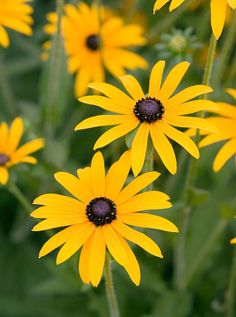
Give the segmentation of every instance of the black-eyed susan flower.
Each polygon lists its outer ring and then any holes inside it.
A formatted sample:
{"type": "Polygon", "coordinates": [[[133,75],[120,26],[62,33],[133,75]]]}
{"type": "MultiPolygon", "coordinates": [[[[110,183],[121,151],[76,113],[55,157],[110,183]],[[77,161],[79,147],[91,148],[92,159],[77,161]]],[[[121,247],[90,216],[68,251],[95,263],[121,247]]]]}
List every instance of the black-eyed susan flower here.
{"type": "MultiPolygon", "coordinates": [[[[210,1],[211,13],[211,22],[212,30],[214,34],[216,39],[218,40],[223,30],[227,15],[227,10],[229,6],[232,10],[236,8],[236,0],[212,0],[210,1]]],[[[170,2],[170,5],[169,10],[172,11],[181,5],[185,0],[156,0],[154,7],[154,12],[161,9],[167,2],[170,2]]]]}
{"type": "MultiPolygon", "coordinates": [[[[87,84],[92,81],[104,81],[105,77],[105,67],[113,76],[118,77],[124,75],[126,69],[131,70],[138,68],[146,69],[147,65],[145,59],[128,49],[134,46],[140,46],[145,45],[146,41],[143,35],[143,28],[137,24],[126,24],[122,18],[114,15],[107,9],[93,5],[90,7],[81,1],[78,6],[69,4],[65,5],[64,14],[62,21],[62,30],[65,46],[65,50],[68,57],[68,65],[69,73],[76,73],[75,92],[78,97],[87,92],[87,84]]],[[[48,17],[49,23],[44,30],[49,34],[53,34],[55,30],[56,15],[51,13],[48,17]]],[[[47,42],[47,48],[50,46],[47,42]]]]}
{"type": "Polygon", "coordinates": [[[175,127],[185,128],[190,127],[200,128],[215,131],[214,127],[204,119],[185,115],[198,112],[198,111],[215,109],[216,105],[212,101],[190,100],[202,94],[212,92],[211,88],[204,85],[197,85],[189,87],[172,96],[181,81],[189,66],[189,62],[182,62],[177,65],[170,71],[162,85],[162,77],[165,65],[165,61],[159,61],[153,68],[151,73],[148,93],[145,95],[137,80],[132,75],[126,75],[120,78],[122,83],[130,96],[129,96],[119,89],[109,84],[103,83],[93,83],[88,86],[99,91],[106,96],[95,95],[82,97],[79,101],[89,104],[98,106],[110,112],[118,113],[118,115],[101,115],[89,118],[83,121],[76,126],[75,130],[79,130],[101,126],[114,125],[116,126],[106,132],[99,138],[95,144],[94,149],[100,148],[138,128],[131,147],[131,162],[133,171],[135,176],[141,171],[144,163],[149,135],[151,136],[152,142],[163,163],[172,174],[176,174],[177,168],[176,157],[172,146],[168,139],[169,138],[180,144],[183,147],[195,158],[199,158],[199,152],[197,147],[189,137],[175,127]]]}
{"type": "Polygon", "coordinates": [[[0,44],[4,47],[9,47],[9,37],[7,33],[5,28],[9,28],[23,34],[28,36],[32,34],[32,30],[31,26],[33,22],[31,15],[33,11],[32,7],[27,3],[32,0],[1,0],[0,3],[0,44]]]}
{"type": "Polygon", "coordinates": [[[3,122],[0,125],[0,184],[4,185],[8,182],[9,176],[8,169],[13,166],[22,163],[36,164],[37,160],[29,154],[31,154],[44,146],[44,139],[36,139],[27,143],[22,146],[18,147],[23,133],[23,123],[22,119],[18,117],[12,123],[11,127],[8,126],[7,123],[3,122]]]}
{"type": "MultiPolygon", "coordinates": [[[[218,132],[213,134],[206,131],[200,131],[200,134],[205,136],[198,145],[201,147],[205,147],[218,142],[223,141],[227,141],[219,151],[216,156],[214,160],[213,167],[214,172],[218,172],[232,156],[236,154],[236,128],[235,130],[236,122],[236,108],[234,105],[222,102],[219,102],[219,111],[214,111],[220,115],[216,117],[211,117],[207,119],[210,123],[214,124],[217,128],[218,132]]],[[[236,89],[227,89],[227,92],[236,100],[236,89]]],[[[188,131],[189,135],[193,134],[192,131],[188,131]]]]}
{"type": "Polygon", "coordinates": [[[77,170],[77,177],[69,173],[61,172],[55,174],[55,178],[73,197],[55,194],[46,194],[37,198],[33,204],[42,205],[31,214],[34,218],[45,218],[34,227],[32,231],[40,231],[62,227],[66,227],[50,238],[40,250],[39,258],[62,246],[55,261],[59,264],[64,262],[81,249],[78,268],[81,277],[84,283],[91,283],[96,287],[99,283],[102,276],[106,251],[107,248],[111,255],[128,273],[133,282],[138,285],[140,281],[140,268],[135,256],[126,240],[135,243],[153,255],[162,258],[162,252],[155,242],[146,235],[130,227],[131,226],[156,229],[172,232],[179,231],[174,224],[162,217],[140,212],[147,210],[163,209],[171,207],[168,196],[162,192],[153,191],[138,193],[144,188],[154,181],[160,175],[156,172],[146,173],[136,178],[124,187],[130,168],[130,154],[127,150],[118,161],[114,163],[106,173],[102,154],[98,151],[93,157],[91,167],[77,170]]]}

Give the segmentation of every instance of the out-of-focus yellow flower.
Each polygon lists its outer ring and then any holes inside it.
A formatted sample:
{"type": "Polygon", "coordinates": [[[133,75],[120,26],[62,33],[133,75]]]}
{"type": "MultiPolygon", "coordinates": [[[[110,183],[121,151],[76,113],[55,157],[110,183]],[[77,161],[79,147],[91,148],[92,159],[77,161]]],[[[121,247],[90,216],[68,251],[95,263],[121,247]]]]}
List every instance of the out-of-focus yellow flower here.
{"type": "Polygon", "coordinates": [[[191,100],[204,93],[213,92],[210,87],[203,85],[197,85],[189,87],[173,95],[190,65],[188,62],[182,62],[178,64],[171,70],[163,83],[162,82],[163,73],[165,66],[165,61],[159,61],[153,68],[151,73],[148,93],[145,94],[136,79],[130,75],[126,75],[120,78],[123,85],[129,94],[129,96],[119,89],[111,85],[104,83],[93,83],[88,86],[106,95],[104,96],[95,95],[82,97],[79,101],[89,104],[97,106],[111,112],[119,113],[116,115],[101,115],[89,118],[83,121],[76,126],[75,130],[79,130],[102,126],[114,125],[116,126],[106,132],[99,138],[95,144],[94,149],[100,148],[138,128],[131,147],[131,162],[134,175],[138,175],[142,168],[145,160],[149,134],[151,137],[153,145],[167,169],[174,175],[177,170],[177,166],[176,157],[172,146],[168,139],[169,138],[175,141],[188,151],[194,158],[199,158],[199,152],[197,147],[193,141],[184,133],[174,127],[186,128],[192,127],[215,131],[215,127],[204,119],[185,115],[205,110],[215,109],[216,104],[208,100],[191,100]]]}
{"type": "MultiPolygon", "coordinates": [[[[217,128],[218,132],[213,134],[206,131],[201,130],[200,134],[205,136],[199,144],[199,147],[205,147],[218,142],[228,140],[220,150],[216,156],[213,165],[213,171],[218,172],[232,156],[236,154],[236,128],[235,130],[236,122],[236,107],[232,105],[227,103],[219,102],[219,110],[213,112],[219,113],[219,117],[212,117],[205,119],[210,123],[214,124],[217,128]]],[[[227,89],[227,92],[236,100],[236,89],[227,89]]],[[[187,133],[192,136],[195,132],[191,130],[187,133]]]]}
{"type": "Polygon", "coordinates": [[[47,241],[40,251],[39,257],[44,256],[62,245],[56,260],[57,264],[63,263],[82,248],[78,268],[83,282],[87,284],[91,282],[93,286],[97,286],[101,279],[105,260],[106,248],[117,262],[125,268],[133,282],[138,286],[140,282],[140,270],[138,262],[132,250],[126,240],[135,243],[153,255],[162,258],[162,252],[155,242],[146,235],[130,227],[131,226],[154,229],[172,232],[178,232],[177,227],[165,218],[150,214],[139,212],[141,211],[170,208],[171,204],[167,195],[162,192],[153,191],[138,193],[144,188],[150,184],[160,175],[156,172],[149,172],[140,176],[123,188],[130,170],[130,154],[127,150],[119,160],[112,165],[106,175],[103,156],[99,151],[93,157],[91,167],[77,170],[77,177],[65,172],[55,173],[55,179],[75,198],[56,194],[46,194],[39,197],[33,203],[41,206],[31,214],[32,217],[45,219],[34,227],[32,231],[39,231],[62,227],[67,227],[60,231],[47,241]]]}
{"type": "Polygon", "coordinates": [[[31,26],[33,22],[31,15],[33,11],[32,7],[28,4],[26,4],[32,0],[1,0],[0,3],[0,44],[4,47],[9,47],[9,37],[5,29],[5,28],[9,28],[23,34],[28,36],[32,34],[32,30],[31,26]]]}
{"type": "MultiPolygon", "coordinates": [[[[64,15],[62,21],[62,33],[64,40],[66,53],[68,57],[68,68],[70,73],[76,73],[75,92],[76,96],[80,96],[87,92],[87,86],[90,81],[105,81],[105,67],[113,76],[118,77],[124,75],[126,69],[133,70],[140,68],[145,69],[148,63],[139,55],[129,50],[130,47],[144,45],[146,41],[143,35],[143,28],[137,24],[125,24],[122,18],[113,15],[111,11],[103,7],[97,7],[95,4],[90,7],[86,4],[82,2],[77,6],[66,4],[64,10],[64,15]]],[[[46,25],[45,30],[49,35],[55,33],[55,27],[57,16],[52,13],[47,16],[50,23],[46,25]]],[[[43,60],[47,56],[43,54],[43,60]]]]}
{"type": "Polygon", "coordinates": [[[22,146],[18,148],[23,132],[23,123],[22,119],[18,117],[12,123],[10,128],[4,121],[0,125],[0,184],[4,185],[8,182],[9,176],[8,169],[13,166],[21,163],[25,163],[36,164],[37,160],[33,157],[29,155],[40,149],[44,146],[44,139],[36,139],[27,143],[22,146]]]}
{"type": "MultiPolygon", "coordinates": [[[[227,15],[227,8],[229,7],[232,9],[236,9],[236,0],[212,0],[210,1],[211,11],[211,23],[212,29],[216,39],[218,40],[223,30],[227,15]]],[[[157,0],[154,6],[154,12],[161,9],[167,2],[171,2],[170,5],[169,10],[172,11],[181,5],[185,0],[157,0]]]]}

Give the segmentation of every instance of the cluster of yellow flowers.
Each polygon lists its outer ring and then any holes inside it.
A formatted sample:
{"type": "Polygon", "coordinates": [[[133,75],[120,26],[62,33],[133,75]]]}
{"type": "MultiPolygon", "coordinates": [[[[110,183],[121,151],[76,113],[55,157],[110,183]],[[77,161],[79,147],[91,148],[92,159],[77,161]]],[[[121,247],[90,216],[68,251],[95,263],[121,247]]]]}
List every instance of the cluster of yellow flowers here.
{"type": "MultiPolygon", "coordinates": [[[[75,131],[104,126],[114,126],[99,137],[94,146],[95,151],[134,131],[131,147],[106,172],[103,155],[98,151],[93,156],[91,166],[77,170],[77,176],[64,172],[55,173],[55,178],[73,197],[55,194],[46,194],[37,198],[33,203],[41,206],[32,213],[32,217],[44,219],[32,229],[36,231],[65,227],[46,242],[40,252],[40,257],[44,256],[60,246],[61,248],[57,256],[57,264],[64,262],[81,249],[78,269],[84,283],[91,282],[94,286],[98,285],[102,277],[105,258],[107,248],[115,260],[126,269],[130,277],[137,286],[140,282],[140,268],[135,256],[126,240],[133,242],[155,256],[162,257],[161,251],[153,239],[129,226],[155,229],[172,232],[178,232],[177,227],[168,220],[159,216],[145,213],[141,211],[171,208],[168,195],[159,191],[140,192],[160,176],[159,172],[148,171],[140,175],[146,158],[147,146],[149,138],[164,165],[171,174],[175,174],[177,170],[177,161],[170,139],[182,146],[190,154],[198,160],[199,154],[198,147],[191,138],[198,128],[204,137],[198,146],[203,147],[224,140],[228,140],[216,156],[213,167],[215,171],[219,171],[228,159],[236,153],[236,108],[232,105],[195,98],[213,91],[211,87],[204,85],[193,85],[175,93],[190,65],[184,61],[173,67],[164,79],[165,60],[158,61],[153,67],[151,71],[148,91],[144,91],[133,75],[126,75],[126,70],[146,69],[148,65],[144,58],[129,49],[133,46],[143,46],[146,42],[142,27],[136,24],[126,24],[122,18],[114,15],[111,11],[96,5],[89,6],[82,2],[77,5],[65,4],[62,20],[62,35],[68,60],[68,71],[76,74],[75,85],[75,93],[83,103],[99,107],[109,113],[88,118],[77,124],[75,131]],[[126,92],[105,82],[105,68],[115,77],[119,78],[126,92]],[[191,115],[203,111],[209,111],[218,115],[207,119],[191,115]],[[134,178],[129,184],[124,185],[132,168],[134,178]],[[90,88],[98,92],[88,96],[83,96],[90,88]],[[178,128],[188,128],[187,134],[178,128]]],[[[17,149],[23,130],[23,121],[18,118],[13,121],[10,130],[4,121],[0,127],[0,184],[6,184],[8,180],[8,168],[19,163],[36,163],[36,159],[28,155],[43,147],[44,141],[40,139],[32,141],[17,149]]],[[[5,26],[27,35],[31,35],[32,9],[27,0],[0,1],[0,44],[6,47],[10,44],[5,26]]],[[[236,9],[236,0],[211,0],[211,24],[216,40],[220,37],[224,25],[227,6],[236,9]]],[[[55,34],[58,16],[51,12],[48,16],[49,23],[45,29],[48,34],[55,34]]],[[[182,4],[185,0],[171,0],[170,12],[182,4]]],[[[156,0],[154,11],[158,10],[170,0],[156,0]]],[[[228,88],[227,92],[236,100],[236,90],[228,88]]],[[[50,48],[52,43],[46,42],[45,47],[50,48]]]]}

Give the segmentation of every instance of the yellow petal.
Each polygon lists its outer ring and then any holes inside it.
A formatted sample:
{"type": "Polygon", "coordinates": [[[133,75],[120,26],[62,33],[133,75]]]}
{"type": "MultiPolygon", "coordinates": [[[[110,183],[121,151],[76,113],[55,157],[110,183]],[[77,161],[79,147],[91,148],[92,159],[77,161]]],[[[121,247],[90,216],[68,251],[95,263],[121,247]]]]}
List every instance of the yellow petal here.
{"type": "Polygon", "coordinates": [[[73,216],[85,219],[86,209],[86,205],[82,204],[80,208],[74,208],[76,207],[69,204],[68,205],[58,206],[43,206],[38,208],[31,213],[30,216],[36,218],[45,218],[68,217],[73,216]]]}
{"type": "Polygon", "coordinates": [[[90,222],[86,222],[88,223],[83,223],[78,225],[77,231],[70,237],[64,245],[59,252],[57,256],[56,263],[60,264],[64,262],[68,259],[81,248],[82,245],[86,242],[93,232],[94,230],[94,225],[90,222]]]}
{"type": "Polygon", "coordinates": [[[1,45],[5,48],[7,48],[9,45],[9,37],[5,29],[1,24],[0,27],[0,45],[1,45]]]}
{"type": "Polygon", "coordinates": [[[162,121],[159,122],[159,126],[160,126],[162,131],[165,135],[179,144],[188,152],[194,157],[198,159],[200,155],[199,152],[199,151],[196,145],[191,139],[190,137],[189,137],[184,133],[174,128],[167,123],[162,120],[162,121]]]}
{"type": "Polygon", "coordinates": [[[148,191],[150,192],[146,192],[138,194],[120,205],[118,205],[118,212],[121,213],[128,213],[141,211],[145,210],[149,210],[164,209],[169,208],[173,205],[168,201],[169,197],[169,196],[162,192],[156,191],[148,191]]]}
{"type": "Polygon", "coordinates": [[[13,160],[17,160],[22,158],[23,156],[27,156],[32,153],[39,150],[39,149],[43,148],[45,143],[43,139],[36,139],[34,140],[29,142],[22,146],[15,152],[14,153],[12,157],[13,160]]]}
{"type": "Polygon", "coordinates": [[[1,167],[0,165],[0,184],[5,185],[6,185],[7,181],[8,183],[9,176],[8,169],[4,167],[1,167]]]}
{"type": "MultiPolygon", "coordinates": [[[[227,91],[226,92],[236,100],[236,89],[229,88],[225,90],[227,91]]],[[[236,6],[236,2],[235,0],[235,4],[236,6]]]]}
{"type": "Polygon", "coordinates": [[[41,195],[33,201],[33,204],[40,205],[47,205],[57,208],[55,207],[63,208],[70,207],[77,208],[80,210],[83,205],[78,200],[71,197],[66,196],[57,194],[44,194],[42,195],[41,195]]]}
{"type": "Polygon", "coordinates": [[[82,281],[87,284],[90,282],[89,265],[90,252],[91,248],[91,244],[93,236],[91,236],[84,244],[82,247],[79,260],[79,264],[78,268],[82,281]]]}
{"type": "Polygon", "coordinates": [[[231,239],[230,243],[232,244],[236,244],[236,238],[232,238],[234,239],[231,239]]]}
{"type": "Polygon", "coordinates": [[[96,287],[99,283],[102,277],[103,269],[105,260],[106,248],[103,232],[103,228],[101,227],[97,227],[94,231],[92,240],[91,242],[89,260],[89,273],[92,285],[96,287]]]}
{"type": "Polygon", "coordinates": [[[143,91],[140,85],[136,79],[131,75],[124,75],[126,76],[122,76],[120,79],[123,85],[127,91],[136,102],[139,100],[142,100],[140,99],[145,98],[143,91]]]}
{"type": "Polygon", "coordinates": [[[149,97],[156,98],[158,98],[162,80],[163,73],[165,66],[165,61],[161,61],[163,60],[159,61],[154,65],[154,66],[151,72],[149,84],[149,94],[148,92],[149,97]]]}
{"type": "Polygon", "coordinates": [[[94,150],[103,147],[117,139],[127,134],[131,131],[135,129],[138,125],[139,124],[139,120],[132,118],[133,119],[129,121],[112,128],[103,134],[102,135],[96,142],[94,146],[94,150]]]}
{"type": "Polygon", "coordinates": [[[199,146],[201,148],[215,143],[231,138],[229,137],[232,137],[227,134],[219,133],[216,133],[208,135],[200,141],[199,146]]]}
{"type": "Polygon", "coordinates": [[[226,0],[211,0],[211,24],[213,32],[217,40],[218,40],[222,32],[224,25],[226,17],[226,14],[227,4],[226,0]]]}
{"type": "Polygon", "coordinates": [[[111,200],[115,201],[117,197],[124,185],[129,173],[130,169],[130,152],[126,151],[120,158],[118,161],[113,164],[109,170],[106,177],[106,197],[110,198],[111,200]]]}
{"type": "Polygon", "coordinates": [[[2,122],[0,126],[0,153],[5,153],[7,145],[9,132],[8,125],[4,122],[2,122]]]}
{"type": "Polygon", "coordinates": [[[147,172],[137,177],[122,190],[119,194],[116,200],[116,204],[119,205],[126,201],[132,197],[150,184],[158,177],[159,177],[160,173],[156,172],[147,172]]]}
{"type": "Polygon", "coordinates": [[[145,250],[151,254],[158,257],[163,258],[163,256],[160,249],[154,241],[144,234],[127,226],[121,222],[116,220],[111,223],[113,228],[117,231],[126,239],[138,245],[145,250]]]}
{"type": "Polygon", "coordinates": [[[105,170],[104,159],[101,153],[102,152],[97,152],[93,157],[91,165],[91,174],[92,178],[93,192],[95,197],[104,197],[105,193],[105,170]]]}
{"type": "Polygon", "coordinates": [[[172,146],[168,140],[162,132],[158,126],[157,124],[151,126],[150,132],[153,144],[155,148],[163,163],[170,172],[171,174],[175,174],[177,170],[177,166],[176,157],[172,146]]]}
{"type": "Polygon", "coordinates": [[[57,172],[59,173],[55,173],[54,176],[57,182],[64,187],[67,191],[86,204],[92,199],[92,196],[90,192],[87,188],[78,178],[73,175],[69,173],[63,172],[57,172]]]}
{"type": "Polygon", "coordinates": [[[219,106],[215,103],[209,100],[193,100],[195,101],[190,101],[183,104],[170,107],[167,108],[165,112],[167,114],[181,115],[185,115],[202,111],[218,111],[220,110],[219,106]]]}
{"type": "Polygon", "coordinates": [[[39,258],[40,258],[48,254],[63,244],[78,230],[77,225],[73,225],[61,231],[54,235],[44,244],[39,253],[39,258]]]}
{"type": "Polygon", "coordinates": [[[166,115],[165,117],[165,121],[171,125],[176,126],[174,127],[189,128],[196,128],[206,130],[212,132],[218,132],[218,130],[216,126],[211,122],[208,120],[196,117],[178,116],[170,115],[166,115]]]}
{"type": "Polygon", "coordinates": [[[109,251],[112,256],[119,264],[124,265],[127,263],[127,255],[126,250],[120,240],[117,233],[113,228],[110,224],[103,226],[103,231],[105,239],[106,244],[109,251]]]}
{"type": "Polygon", "coordinates": [[[190,65],[190,63],[188,62],[181,62],[172,68],[172,69],[167,76],[160,90],[158,98],[163,101],[167,100],[174,92],[177,88],[182,79],[190,65]]]}
{"type": "Polygon", "coordinates": [[[150,129],[150,125],[146,123],[142,123],[138,129],[131,146],[131,163],[134,176],[138,175],[142,169],[145,160],[149,133],[150,129]]]}
{"type": "Polygon", "coordinates": [[[7,154],[11,154],[18,146],[22,136],[23,130],[23,121],[22,119],[18,117],[12,123],[9,133],[9,138],[6,151],[7,154]]]}
{"type": "Polygon", "coordinates": [[[100,116],[96,116],[88,118],[84,120],[76,126],[75,130],[81,130],[91,128],[104,126],[108,126],[117,125],[122,123],[124,119],[129,118],[127,117],[132,118],[133,115],[98,115],[100,116]]]}
{"type": "Polygon", "coordinates": [[[33,227],[32,231],[44,231],[50,229],[58,228],[61,227],[65,227],[70,225],[86,223],[88,220],[88,219],[85,215],[81,216],[78,212],[78,215],[75,215],[57,216],[50,218],[47,219],[42,221],[33,227]]]}
{"type": "Polygon", "coordinates": [[[119,214],[118,216],[118,220],[132,226],[146,228],[161,230],[171,232],[179,232],[178,228],[171,222],[168,220],[162,217],[150,214],[138,213],[134,213],[136,214],[119,214]]]}
{"type": "Polygon", "coordinates": [[[236,154],[236,139],[231,139],[233,140],[228,141],[220,150],[216,156],[214,161],[213,168],[214,171],[217,172],[221,169],[226,162],[227,161],[235,154],[236,154]]]}
{"type": "Polygon", "coordinates": [[[172,0],[170,6],[169,11],[170,9],[170,13],[171,12],[182,4],[185,0],[172,0]]]}
{"type": "Polygon", "coordinates": [[[161,9],[166,3],[170,1],[171,0],[156,0],[154,7],[154,12],[161,9]]]}

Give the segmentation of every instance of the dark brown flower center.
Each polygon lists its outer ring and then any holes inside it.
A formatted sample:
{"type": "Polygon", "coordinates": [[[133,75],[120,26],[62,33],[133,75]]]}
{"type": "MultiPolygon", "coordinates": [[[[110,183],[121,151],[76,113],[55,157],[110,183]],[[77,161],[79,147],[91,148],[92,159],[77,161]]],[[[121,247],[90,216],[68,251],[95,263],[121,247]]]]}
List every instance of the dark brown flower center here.
{"type": "Polygon", "coordinates": [[[0,166],[5,166],[8,161],[9,161],[9,157],[8,156],[4,154],[0,154],[0,166]]]}
{"type": "Polygon", "coordinates": [[[89,36],[88,36],[86,40],[86,45],[89,49],[93,51],[97,51],[99,48],[100,44],[100,40],[98,35],[94,34],[89,36]]]}
{"type": "Polygon", "coordinates": [[[137,118],[142,122],[152,123],[162,118],[162,117],[164,113],[164,107],[160,101],[154,98],[148,97],[147,98],[143,98],[137,102],[134,108],[134,113],[137,118]]]}
{"type": "Polygon", "coordinates": [[[95,224],[97,226],[103,226],[103,225],[111,223],[112,221],[116,219],[116,206],[113,201],[107,198],[103,197],[93,199],[87,206],[86,209],[86,214],[89,220],[95,224]]]}

